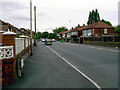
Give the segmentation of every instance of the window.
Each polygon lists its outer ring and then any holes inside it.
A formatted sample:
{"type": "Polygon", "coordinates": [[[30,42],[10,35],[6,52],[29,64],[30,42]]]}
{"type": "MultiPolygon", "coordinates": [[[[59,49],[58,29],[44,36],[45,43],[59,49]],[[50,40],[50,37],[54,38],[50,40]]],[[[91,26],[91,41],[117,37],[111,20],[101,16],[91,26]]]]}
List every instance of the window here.
{"type": "Polygon", "coordinates": [[[70,34],[72,33],[67,33],[67,37],[70,37],[70,34]]]}
{"type": "Polygon", "coordinates": [[[72,35],[76,35],[78,33],[76,32],[72,32],[72,35]]]}
{"type": "Polygon", "coordinates": [[[91,35],[91,30],[88,30],[88,36],[91,35]]]}
{"type": "Polygon", "coordinates": [[[105,28],[104,31],[105,35],[107,32],[107,28],[105,28]]]}
{"type": "Polygon", "coordinates": [[[83,32],[83,36],[87,36],[87,30],[84,30],[83,32]]]}
{"type": "Polygon", "coordinates": [[[58,37],[61,35],[57,34],[58,37]]]}
{"type": "Polygon", "coordinates": [[[93,35],[94,33],[94,27],[93,29],[93,35]]]}
{"type": "Polygon", "coordinates": [[[65,34],[63,34],[63,37],[65,37],[65,34]]]}

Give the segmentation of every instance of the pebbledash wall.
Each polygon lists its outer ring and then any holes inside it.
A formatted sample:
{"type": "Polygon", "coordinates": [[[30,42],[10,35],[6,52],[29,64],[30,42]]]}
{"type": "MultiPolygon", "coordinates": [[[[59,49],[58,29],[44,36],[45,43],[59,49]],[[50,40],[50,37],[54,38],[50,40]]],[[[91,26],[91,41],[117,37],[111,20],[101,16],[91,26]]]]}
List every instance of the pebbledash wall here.
{"type": "MultiPolygon", "coordinates": [[[[0,72],[1,70],[0,75],[1,75],[0,80],[1,82],[0,83],[2,83],[2,85],[5,85],[12,82],[17,78],[21,77],[23,73],[23,69],[26,58],[29,56],[30,52],[30,38],[26,36],[22,35],[22,36],[19,37],[21,38],[15,38],[15,33],[11,32],[4,32],[3,34],[3,31],[1,35],[2,39],[2,44],[4,44],[4,46],[0,46],[0,72]]],[[[33,46],[34,44],[34,40],[32,40],[33,46]]]]}

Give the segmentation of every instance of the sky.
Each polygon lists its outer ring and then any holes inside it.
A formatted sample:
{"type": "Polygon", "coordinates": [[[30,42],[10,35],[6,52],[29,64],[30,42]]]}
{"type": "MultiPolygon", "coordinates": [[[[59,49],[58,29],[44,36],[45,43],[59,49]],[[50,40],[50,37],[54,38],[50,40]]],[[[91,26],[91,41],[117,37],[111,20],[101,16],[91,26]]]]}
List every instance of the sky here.
{"type": "MultiPolygon", "coordinates": [[[[36,6],[37,26],[37,31],[42,32],[46,31],[51,32],[52,32],[53,29],[63,26],[67,27],[69,29],[78,25],[79,23],[82,27],[83,24],[87,24],[89,13],[91,11],[97,9],[100,15],[100,19],[103,19],[111,22],[113,26],[119,25],[118,24],[118,4],[119,0],[32,0],[32,21],[33,19],[32,25],[32,29],[34,32],[34,6],[36,6]]],[[[0,19],[13,25],[16,27],[21,28],[30,29],[30,0],[0,0],[0,19]]]]}

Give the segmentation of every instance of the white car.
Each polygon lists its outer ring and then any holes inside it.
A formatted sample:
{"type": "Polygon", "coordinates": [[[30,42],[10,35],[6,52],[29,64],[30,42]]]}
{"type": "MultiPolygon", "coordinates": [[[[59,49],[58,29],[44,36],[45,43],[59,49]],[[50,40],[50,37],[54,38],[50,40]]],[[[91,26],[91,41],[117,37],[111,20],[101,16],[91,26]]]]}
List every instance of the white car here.
{"type": "Polygon", "coordinates": [[[45,39],[41,39],[42,42],[45,42],[45,39]]]}
{"type": "Polygon", "coordinates": [[[45,45],[52,45],[52,40],[50,39],[46,39],[45,41],[45,45]]]}

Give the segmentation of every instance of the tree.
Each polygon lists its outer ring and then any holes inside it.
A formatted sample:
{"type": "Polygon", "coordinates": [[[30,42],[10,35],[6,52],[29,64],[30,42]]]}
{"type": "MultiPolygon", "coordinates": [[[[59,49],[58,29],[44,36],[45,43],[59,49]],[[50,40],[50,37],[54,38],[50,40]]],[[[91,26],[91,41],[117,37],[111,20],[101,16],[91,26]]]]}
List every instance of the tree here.
{"type": "Polygon", "coordinates": [[[115,29],[115,33],[120,34],[120,25],[118,25],[115,29]]]}
{"type": "Polygon", "coordinates": [[[45,32],[42,33],[42,38],[47,38],[49,34],[46,30],[45,32]]]}
{"type": "Polygon", "coordinates": [[[101,21],[100,20],[100,16],[97,9],[95,11],[95,22],[101,21]]]}
{"type": "Polygon", "coordinates": [[[68,29],[65,27],[60,27],[55,29],[52,31],[56,34],[63,31],[67,31],[68,29]]]}
{"type": "Polygon", "coordinates": [[[103,22],[111,26],[112,26],[111,22],[107,21],[106,22],[103,18],[102,21],[103,22]]]}
{"type": "Polygon", "coordinates": [[[92,21],[97,22],[101,21],[100,20],[100,16],[98,10],[96,8],[95,12],[93,9],[92,12],[90,11],[88,19],[87,24],[90,25],[94,22],[92,21]]]}
{"type": "Polygon", "coordinates": [[[36,37],[36,38],[40,39],[42,37],[42,33],[41,32],[37,32],[36,37]]]}

